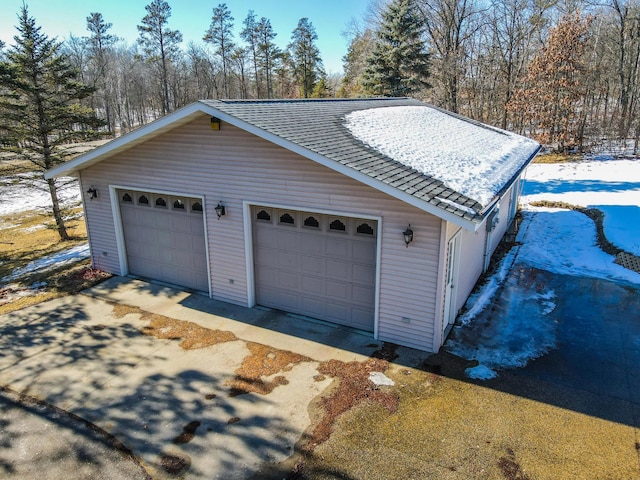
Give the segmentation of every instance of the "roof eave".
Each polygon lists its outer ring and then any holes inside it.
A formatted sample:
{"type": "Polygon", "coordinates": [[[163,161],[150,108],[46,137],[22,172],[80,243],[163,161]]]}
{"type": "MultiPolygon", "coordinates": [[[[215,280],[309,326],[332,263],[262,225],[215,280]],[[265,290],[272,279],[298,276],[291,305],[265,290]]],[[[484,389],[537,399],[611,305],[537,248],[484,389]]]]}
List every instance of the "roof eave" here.
{"type": "Polygon", "coordinates": [[[62,176],[71,176],[83,169],[115,154],[129,149],[140,143],[192,120],[204,112],[202,107],[207,107],[201,103],[197,102],[175,111],[170,114],[141,127],[77,157],[67,162],[46,171],[44,175],[45,179],[49,179],[62,176]]]}
{"type": "Polygon", "coordinates": [[[202,114],[210,115],[255,135],[263,139],[309,159],[415,207],[470,231],[477,231],[484,217],[478,216],[472,220],[464,218],[454,213],[436,206],[426,201],[404,192],[322,155],[253,125],[214,107],[206,103],[198,101],[157,120],[91,151],[81,155],[70,161],[45,172],[45,178],[49,179],[54,177],[74,175],[81,170],[113,155],[119,153],[160,134],[190,121],[202,114]]]}

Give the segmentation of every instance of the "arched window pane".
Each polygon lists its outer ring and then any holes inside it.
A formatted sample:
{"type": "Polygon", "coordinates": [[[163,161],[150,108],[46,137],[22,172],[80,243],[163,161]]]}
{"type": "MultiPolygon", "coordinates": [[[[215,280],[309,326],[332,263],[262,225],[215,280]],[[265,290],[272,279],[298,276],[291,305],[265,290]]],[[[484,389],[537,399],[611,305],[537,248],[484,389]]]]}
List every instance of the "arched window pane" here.
{"type": "Polygon", "coordinates": [[[338,219],[337,219],[332,222],[331,221],[330,226],[329,225],[330,230],[339,231],[346,231],[346,225],[338,219]]]}

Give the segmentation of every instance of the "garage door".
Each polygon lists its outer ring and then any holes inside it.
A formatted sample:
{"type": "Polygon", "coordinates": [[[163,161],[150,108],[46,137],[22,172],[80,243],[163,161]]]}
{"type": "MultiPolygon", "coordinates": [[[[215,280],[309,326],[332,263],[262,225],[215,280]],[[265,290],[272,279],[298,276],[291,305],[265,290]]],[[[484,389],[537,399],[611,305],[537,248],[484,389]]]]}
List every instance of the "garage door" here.
{"type": "Polygon", "coordinates": [[[377,222],[370,220],[256,206],[252,208],[256,294],[256,300],[258,304],[370,331],[374,330],[377,222]]]}
{"type": "Polygon", "coordinates": [[[166,282],[208,292],[208,276],[202,203],[201,199],[157,194],[141,191],[120,190],[118,193],[129,273],[147,278],[166,282]]]}

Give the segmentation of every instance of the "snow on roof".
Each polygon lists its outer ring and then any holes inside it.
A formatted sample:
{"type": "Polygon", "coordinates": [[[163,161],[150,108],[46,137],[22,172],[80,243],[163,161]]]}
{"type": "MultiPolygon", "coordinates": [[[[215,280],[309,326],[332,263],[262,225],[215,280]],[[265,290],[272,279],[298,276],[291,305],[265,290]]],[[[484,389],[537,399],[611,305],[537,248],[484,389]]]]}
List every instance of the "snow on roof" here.
{"type": "Polygon", "coordinates": [[[537,150],[538,144],[532,140],[506,131],[469,121],[428,106],[394,106],[355,111],[346,116],[346,126],[353,136],[385,156],[441,181],[448,187],[487,206],[503,186],[510,181],[537,150]]]}

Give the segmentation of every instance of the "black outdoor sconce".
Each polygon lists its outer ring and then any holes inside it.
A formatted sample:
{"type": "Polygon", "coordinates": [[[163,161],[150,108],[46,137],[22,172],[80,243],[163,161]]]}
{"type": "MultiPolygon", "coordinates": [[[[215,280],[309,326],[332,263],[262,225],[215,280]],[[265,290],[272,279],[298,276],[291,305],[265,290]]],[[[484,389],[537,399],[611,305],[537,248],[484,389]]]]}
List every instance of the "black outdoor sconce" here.
{"type": "Polygon", "coordinates": [[[98,197],[98,193],[96,189],[93,186],[89,188],[86,193],[89,195],[89,199],[92,200],[98,197]]]}
{"type": "Polygon", "coordinates": [[[215,206],[215,211],[219,220],[221,216],[227,215],[226,214],[226,209],[224,205],[223,205],[220,201],[216,207],[215,206]]]}
{"type": "Polygon", "coordinates": [[[404,239],[407,249],[409,244],[413,241],[413,237],[414,233],[412,229],[410,223],[403,233],[403,235],[404,239]]]}
{"type": "Polygon", "coordinates": [[[211,129],[217,131],[221,129],[221,120],[215,117],[211,117],[210,122],[211,129]]]}

